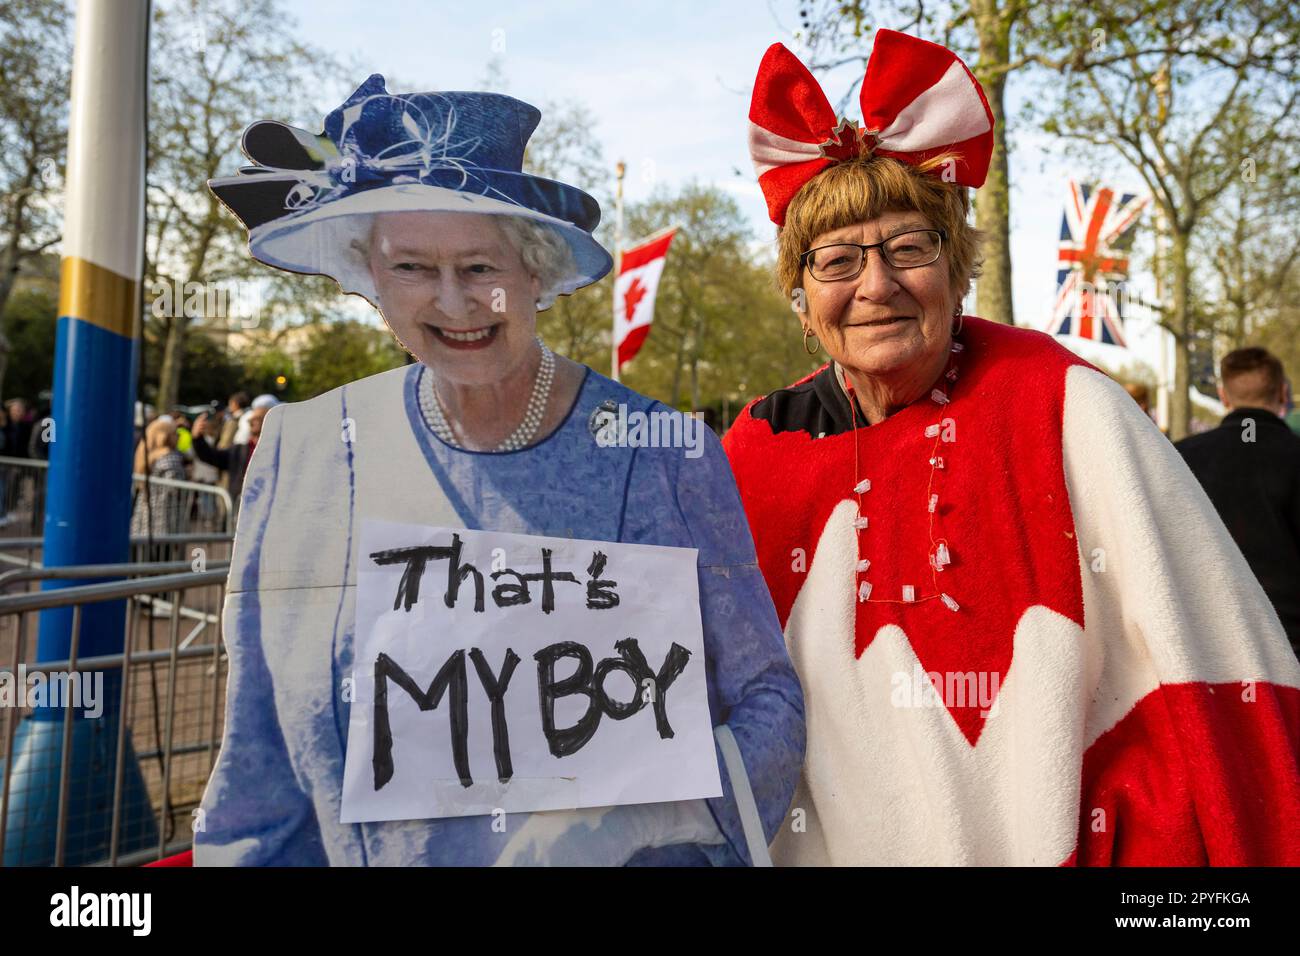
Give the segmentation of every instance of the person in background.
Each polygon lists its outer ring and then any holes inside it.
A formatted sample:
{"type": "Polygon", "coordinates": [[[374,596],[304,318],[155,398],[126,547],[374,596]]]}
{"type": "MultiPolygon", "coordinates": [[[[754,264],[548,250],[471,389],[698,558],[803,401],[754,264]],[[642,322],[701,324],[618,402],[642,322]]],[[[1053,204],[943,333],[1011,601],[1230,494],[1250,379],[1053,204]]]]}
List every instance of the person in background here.
{"type": "Polygon", "coordinates": [[[1283,416],[1286,423],[1295,434],[1300,435],[1300,408],[1296,405],[1294,397],[1294,390],[1288,377],[1287,382],[1287,391],[1289,402],[1287,409],[1283,416]]]}
{"type": "MultiPolygon", "coordinates": [[[[224,434],[229,424],[229,417],[224,409],[216,402],[212,402],[201,412],[198,417],[205,417],[205,432],[209,437],[209,444],[221,448],[219,436],[224,434]]],[[[193,429],[197,424],[197,417],[194,426],[191,426],[191,453],[192,457],[191,470],[192,480],[210,484],[217,484],[221,478],[218,469],[200,460],[194,455],[192,446],[194,437],[193,429]]]]}
{"type": "MultiPolygon", "coordinates": [[[[230,395],[226,406],[227,414],[219,432],[209,431],[209,435],[214,441],[216,449],[223,450],[231,448],[236,442],[236,437],[240,430],[242,420],[248,413],[252,397],[245,391],[241,390],[230,395]]],[[[230,475],[222,472],[217,482],[230,493],[230,475]]],[[[237,494],[231,493],[233,507],[237,509],[239,499],[237,494]]]]}
{"type": "Polygon", "coordinates": [[[4,403],[7,413],[7,423],[5,431],[5,442],[6,454],[10,457],[28,457],[28,447],[33,425],[33,411],[25,398],[13,398],[4,403]]]}
{"type": "MultiPolygon", "coordinates": [[[[8,519],[0,524],[8,524],[17,519],[19,511],[28,515],[34,530],[29,533],[39,533],[39,522],[43,514],[44,478],[38,479],[34,468],[15,466],[10,469],[10,480],[4,490],[5,502],[3,512],[8,519]]],[[[3,455],[12,458],[26,459],[32,457],[33,439],[40,434],[33,428],[36,417],[30,403],[23,397],[6,400],[3,431],[3,455]]]]}
{"type": "MultiPolygon", "coordinates": [[[[185,476],[184,458],[177,450],[177,426],[169,416],[160,416],[146,427],[144,439],[135,447],[134,474],[147,476],[150,481],[158,479],[184,480],[185,476]]],[[[150,537],[180,533],[182,520],[182,502],[179,488],[147,483],[135,493],[130,533],[134,537],[150,537]]],[[[150,545],[148,561],[167,560],[174,556],[172,545],[150,545]]]]}
{"type": "Polygon", "coordinates": [[[183,406],[176,406],[172,411],[171,416],[177,427],[177,451],[186,458],[187,462],[192,458],[192,435],[190,425],[189,410],[183,406]]]}
{"type": "Polygon", "coordinates": [[[247,392],[242,390],[236,392],[229,397],[227,404],[227,416],[221,426],[220,431],[214,434],[217,449],[226,449],[235,443],[235,436],[239,427],[242,417],[247,413],[251,399],[247,392]]]}
{"type": "Polygon", "coordinates": [[[1134,400],[1145,414],[1150,415],[1150,406],[1149,389],[1145,384],[1138,382],[1125,384],[1124,388],[1134,400]]]}
{"type": "MultiPolygon", "coordinates": [[[[272,394],[260,394],[251,401],[251,411],[260,411],[264,413],[282,402],[272,394]]],[[[245,415],[241,420],[233,440],[236,445],[247,443],[250,435],[249,424],[249,416],[245,415]]]]}
{"type": "Polygon", "coordinates": [[[32,413],[27,448],[27,458],[49,461],[49,446],[55,439],[55,431],[51,405],[52,393],[46,390],[39,393],[40,409],[39,413],[32,413]]]}
{"type": "Polygon", "coordinates": [[[1229,412],[1217,428],[1184,439],[1175,445],[1210,498],[1276,610],[1294,650],[1300,655],[1300,437],[1291,432],[1281,417],[1289,402],[1289,391],[1281,362],[1264,348],[1252,347],[1229,352],[1220,363],[1219,397],[1229,412]]]}
{"type": "Polygon", "coordinates": [[[227,472],[228,489],[233,501],[238,501],[242,492],[244,475],[261,433],[261,425],[268,409],[260,408],[249,411],[244,417],[248,424],[249,437],[247,442],[234,444],[225,449],[213,448],[205,437],[213,426],[209,425],[208,413],[201,414],[195,422],[192,433],[194,439],[193,448],[196,457],[199,461],[227,472]]]}
{"type": "MultiPolygon", "coordinates": [[[[221,473],[218,468],[198,458],[193,449],[193,445],[199,443],[193,439],[190,450],[192,456],[191,467],[191,480],[208,485],[218,485],[221,481],[221,473]]],[[[223,435],[227,419],[219,404],[213,401],[207,414],[205,431],[213,435],[223,435]]],[[[216,500],[212,494],[201,494],[197,497],[199,518],[207,527],[219,515],[216,500]]]]}

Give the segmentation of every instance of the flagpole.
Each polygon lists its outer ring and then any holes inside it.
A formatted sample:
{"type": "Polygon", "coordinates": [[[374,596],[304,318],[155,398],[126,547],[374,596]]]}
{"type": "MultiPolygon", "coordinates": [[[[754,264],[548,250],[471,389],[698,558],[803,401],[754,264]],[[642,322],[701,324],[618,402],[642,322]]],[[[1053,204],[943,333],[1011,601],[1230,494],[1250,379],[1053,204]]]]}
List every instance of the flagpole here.
{"type": "MultiPolygon", "coordinates": [[[[616,208],[614,266],[614,285],[616,286],[621,269],[624,224],[623,185],[626,169],[626,163],[620,160],[616,166],[616,208]]],[[[619,381],[619,373],[617,327],[618,306],[616,298],[611,295],[613,309],[611,337],[611,377],[615,382],[619,381]]]]}
{"type": "MultiPolygon", "coordinates": [[[[1171,424],[1170,406],[1172,389],[1169,380],[1169,351],[1168,342],[1169,334],[1162,323],[1165,313],[1156,310],[1156,327],[1159,352],[1159,362],[1156,413],[1157,424],[1168,434],[1171,424]]],[[[1163,258],[1163,213],[1158,210],[1158,220],[1156,234],[1155,297],[1157,305],[1162,307],[1164,303],[1164,291],[1162,278],[1163,258]]]]}
{"type": "Polygon", "coordinates": [[[1155,307],[1152,311],[1155,318],[1159,355],[1158,382],[1156,400],[1156,423],[1167,435],[1171,427],[1171,399],[1174,390],[1170,381],[1170,334],[1162,322],[1169,315],[1165,308],[1165,284],[1163,276],[1167,223],[1163,208],[1159,203],[1155,203],[1155,260],[1154,265],[1155,307]]]}
{"type": "MultiPolygon", "coordinates": [[[[1167,435],[1172,432],[1172,400],[1175,385],[1170,380],[1171,342],[1175,341],[1163,321],[1171,314],[1165,307],[1166,284],[1164,280],[1165,254],[1165,240],[1169,226],[1163,205],[1152,192],[1152,203],[1155,208],[1155,261],[1154,265],[1155,297],[1159,311],[1156,312],[1157,335],[1160,351],[1156,420],[1158,425],[1167,435]]],[[[1161,134],[1167,121],[1170,89],[1169,60],[1165,60],[1155,74],[1154,81],[1157,97],[1157,137],[1161,134]]],[[[1158,173],[1163,179],[1167,174],[1163,154],[1157,149],[1156,162],[1158,173]]]]}

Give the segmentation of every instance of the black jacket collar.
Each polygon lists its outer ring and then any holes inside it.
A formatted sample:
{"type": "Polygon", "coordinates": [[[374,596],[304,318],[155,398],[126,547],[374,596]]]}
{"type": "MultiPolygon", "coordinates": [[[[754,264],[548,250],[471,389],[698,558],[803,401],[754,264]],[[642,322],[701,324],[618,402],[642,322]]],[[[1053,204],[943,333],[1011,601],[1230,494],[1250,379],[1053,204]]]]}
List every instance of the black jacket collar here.
{"type": "Polygon", "coordinates": [[[1234,410],[1222,419],[1221,427],[1228,426],[1240,427],[1240,423],[1245,419],[1253,419],[1264,424],[1279,426],[1290,430],[1285,421],[1272,411],[1263,408],[1243,407],[1234,410]]]}

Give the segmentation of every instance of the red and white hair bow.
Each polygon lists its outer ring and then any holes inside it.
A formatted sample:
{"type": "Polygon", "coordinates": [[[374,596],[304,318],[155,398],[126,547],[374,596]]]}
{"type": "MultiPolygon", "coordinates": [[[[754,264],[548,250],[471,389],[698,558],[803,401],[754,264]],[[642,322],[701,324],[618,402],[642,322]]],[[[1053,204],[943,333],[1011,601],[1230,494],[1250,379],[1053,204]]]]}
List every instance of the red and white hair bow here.
{"type": "Polygon", "coordinates": [[[750,109],[749,148],[772,221],[782,226],[787,205],[804,184],[833,163],[858,156],[863,141],[877,154],[915,165],[947,151],[959,155],[949,172],[940,167],[935,173],[964,186],[979,187],[986,177],[993,144],[993,117],[981,86],[963,62],[947,48],[906,34],[882,29],[877,32],[860,94],[863,123],[862,129],[837,116],[811,72],[780,42],[769,47],[760,65],[750,109]]]}

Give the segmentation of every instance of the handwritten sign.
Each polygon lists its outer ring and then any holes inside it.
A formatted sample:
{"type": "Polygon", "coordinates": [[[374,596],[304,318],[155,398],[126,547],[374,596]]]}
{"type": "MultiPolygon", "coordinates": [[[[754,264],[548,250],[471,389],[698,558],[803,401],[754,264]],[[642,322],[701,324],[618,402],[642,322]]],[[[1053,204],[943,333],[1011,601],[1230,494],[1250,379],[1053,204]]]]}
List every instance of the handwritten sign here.
{"type": "Polygon", "coordinates": [[[708,703],[695,550],[365,521],[358,553],[354,679],[340,822],[429,818],[684,800],[721,795],[708,703]]]}

